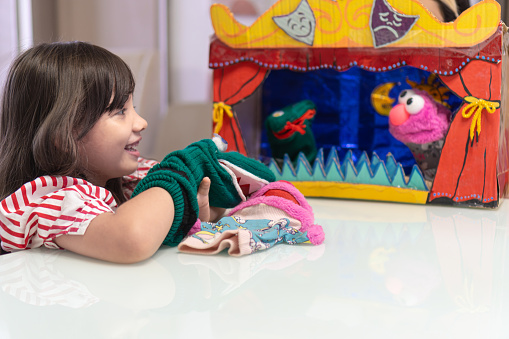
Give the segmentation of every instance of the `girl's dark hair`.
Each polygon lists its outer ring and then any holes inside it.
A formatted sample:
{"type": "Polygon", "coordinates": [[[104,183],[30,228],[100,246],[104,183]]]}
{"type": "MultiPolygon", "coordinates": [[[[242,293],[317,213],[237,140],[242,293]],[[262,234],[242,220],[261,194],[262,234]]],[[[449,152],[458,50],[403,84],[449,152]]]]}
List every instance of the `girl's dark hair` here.
{"type": "MultiPolygon", "coordinates": [[[[84,42],[61,42],[38,45],[26,51],[16,58],[10,69],[4,89],[0,110],[0,201],[11,194],[24,184],[42,175],[55,175],[68,176],[86,179],[83,170],[83,163],[79,153],[79,143],[105,112],[122,108],[134,90],[135,84],[131,70],[121,58],[103,48],[84,42]]],[[[125,201],[119,178],[108,181],[106,188],[110,190],[119,203],[125,201]]]]}
{"type": "MultiPolygon", "coordinates": [[[[435,0],[439,5],[444,20],[442,21],[446,22],[450,22],[453,21],[457,18],[457,16],[453,10],[446,4],[440,0],[435,0]]],[[[470,5],[469,0],[456,0],[456,4],[457,8],[458,16],[464,11],[470,7],[470,5]]]]}

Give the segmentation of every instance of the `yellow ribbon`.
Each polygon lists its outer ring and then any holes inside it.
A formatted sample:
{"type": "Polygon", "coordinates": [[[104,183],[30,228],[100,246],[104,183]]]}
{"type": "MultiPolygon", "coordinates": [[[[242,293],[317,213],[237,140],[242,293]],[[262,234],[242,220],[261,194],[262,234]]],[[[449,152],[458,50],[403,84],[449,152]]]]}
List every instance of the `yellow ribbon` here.
{"type": "Polygon", "coordinates": [[[223,102],[213,103],[213,122],[216,124],[214,129],[214,133],[218,134],[222,127],[223,123],[224,113],[225,113],[231,118],[233,118],[233,113],[231,107],[223,102]]]}
{"type": "Polygon", "coordinates": [[[481,121],[482,111],[485,109],[491,114],[495,112],[500,106],[500,103],[477,98],[472,96],[468,96],[463,99],[470,104],[466,105],[462,112],[462,117],[467,119],[473,116],[473,117],[470,129],[470,139],[473,140],[475,131],[477,126],[477,135],[479,136],[481,132],[481,121]]]}

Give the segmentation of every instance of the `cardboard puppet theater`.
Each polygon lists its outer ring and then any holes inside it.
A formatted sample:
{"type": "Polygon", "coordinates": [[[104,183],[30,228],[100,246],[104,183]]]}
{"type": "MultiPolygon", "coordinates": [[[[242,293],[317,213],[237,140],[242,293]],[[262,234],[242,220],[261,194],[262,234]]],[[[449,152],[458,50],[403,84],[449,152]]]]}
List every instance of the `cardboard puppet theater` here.
{"type": "Polygon", "coordinates": [[[500,6],[495,0],[485,0],[470,8],[451,23],[441,23],[416,0],[280,0],[249,26],[239,23],[225,5],[216,4],[211,7],[211,17],[215,33],[210,46],[210,67],[213,71],[214,98],[213,129],[228,142],[229,148],[259,159],[269,166],[278,179],[290,181],[307,197],[328,197],[491,208],[498,207],[506,191],[508,163],[507,81],[502,81],[506,68],[506,27],[500,20],[500,6]],[[256,115],[255,123],[242,123],[242,114],[256,115]],[[247,134],[254,135],[256,142],[245,142],[247,134]]]}

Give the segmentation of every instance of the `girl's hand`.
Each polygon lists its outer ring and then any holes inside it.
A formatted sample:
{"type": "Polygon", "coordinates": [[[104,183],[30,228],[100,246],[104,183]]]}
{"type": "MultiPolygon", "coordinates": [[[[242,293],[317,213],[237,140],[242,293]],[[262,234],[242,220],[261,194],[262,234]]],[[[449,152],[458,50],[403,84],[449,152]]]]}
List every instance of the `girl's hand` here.
{"type": "Polygon", "coordinates": [[[207,222],[216,222],[224,216],[226,210],[224,208],[214,207],[209,206],[209,193],[211,181],[208,177],[205,177],[200,184],[198,190],[197,199],[199,207],[199,216],[200,221],[207,222]]]}
{"type": "Polygon", "coordinates": [[[211,181],[207,176],[201,182],[198,189],[197,199],[199,208],[199,214],[198,218],[202,221],[206,222],[210,221],[209,193],[211,181]]]}

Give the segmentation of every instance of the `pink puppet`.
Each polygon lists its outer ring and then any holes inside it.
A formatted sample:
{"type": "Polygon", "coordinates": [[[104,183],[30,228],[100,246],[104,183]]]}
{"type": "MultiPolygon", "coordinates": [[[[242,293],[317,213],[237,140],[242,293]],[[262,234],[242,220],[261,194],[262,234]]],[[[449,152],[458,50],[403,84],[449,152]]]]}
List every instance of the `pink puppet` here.
{"type": "Polygon", "coordinates": [[[409,89],[401,92],[398,98],[398,104],[391,109],[389,116],[389,132],[398,140],[404,143],[411,151],[426,180],[433,180],[437,168],[440,155],[451,120],[452,113],[448,108],[441,104],[436,102],[428,92],[417,89],[409,89]]]}

